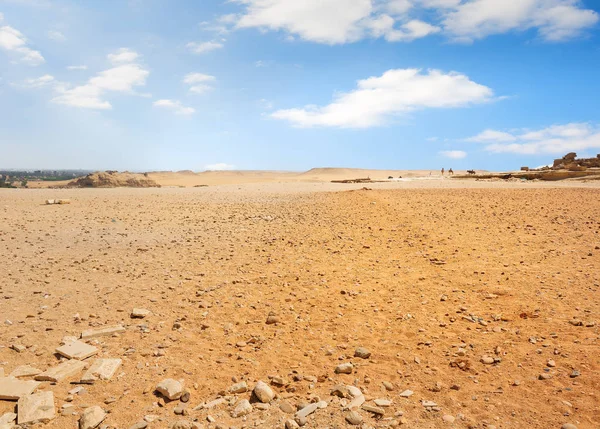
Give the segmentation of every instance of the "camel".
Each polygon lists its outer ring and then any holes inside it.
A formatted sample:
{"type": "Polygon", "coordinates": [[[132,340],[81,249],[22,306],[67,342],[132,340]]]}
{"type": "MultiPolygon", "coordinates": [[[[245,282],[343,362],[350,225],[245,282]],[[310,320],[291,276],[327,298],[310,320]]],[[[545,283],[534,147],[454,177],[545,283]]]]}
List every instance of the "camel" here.
{"type": "Polygon", "coordinates": [[[467,173],[470,175],[475,175],[476,173],[476,171],[474,170],[467,170],[467,173]]]}

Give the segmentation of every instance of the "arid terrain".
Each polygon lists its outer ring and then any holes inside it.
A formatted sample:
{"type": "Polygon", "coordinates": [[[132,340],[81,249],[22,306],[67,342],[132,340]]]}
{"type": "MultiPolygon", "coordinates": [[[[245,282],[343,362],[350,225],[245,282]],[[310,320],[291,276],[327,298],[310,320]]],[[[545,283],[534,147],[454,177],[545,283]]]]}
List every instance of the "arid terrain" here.
{"type": "MultiPolygon", "coordinates": [[[[28,365],[43,372],[64,360],[54,350],[90,329],[123,326],[123,332],[81,340],[98,349],[94,356],[82,360],[88,368],[97,358],[118,358],[123,362],[110,379],[79,385],[84,368],[54,383],[43,380],[36,392],[54,392],[55,414],[43,428],[76,428],[84,410],[97,406],[107,413],[98,428],[294,428],[343,428],[347,427],[596,429],[600,427],[600,183],[489,183],[439,180],[342,186],[323,182],[331,176],[322,170],[313,172],[314,178],[295,182],[274,174],[260,184],[234,180],[212,186],[208,175],[182,183],[156,173],[149,175],[163,186],[188,186],[139,189],[0,189],[0,375],[8,376],[19,366],[28,365]],[[165,378],[182,382],[181,400],[168,401],[155,389],[165,378]],[[44,205],[46,199],[70,199],[70,205],[44,205]]],[[[16,401],[0,400],[0,416],[15,411],[16,401]]],[[[235,173],[212,173],[229,177],[235,173]]]]}

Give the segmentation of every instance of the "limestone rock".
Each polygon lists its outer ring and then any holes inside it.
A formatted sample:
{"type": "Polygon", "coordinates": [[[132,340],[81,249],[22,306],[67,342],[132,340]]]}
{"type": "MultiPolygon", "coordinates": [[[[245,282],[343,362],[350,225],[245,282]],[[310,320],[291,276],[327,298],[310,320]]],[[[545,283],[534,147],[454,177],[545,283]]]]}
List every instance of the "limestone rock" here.
{"type": "Polygon", "coordinates": [[[82,382],[89,383],[99,379],[102,380],[110,380],[118,369],[122,363],[122,359],[96,359],[92,365],[84,374],[81,379],[82,382]]]}
{"type": "Polygon", "coordinates": [[[355,351],[355,352],[354,356],[360,358],[364,359],[368,359],[371,355],[371,352],[367,349],[362,347],[358,347],[355,351]]]}
{"type": "Polygon", "coordinates": [[[2,377],[0,380],[0,400],[10,400],[15,401],[19,399],[24,396],[31,394],[40,384],[40,383],[33,381],[24,381],[9,377],[2,377]]]}
{"type": "Polygon", "coordinates": [[[244,398],[244,400],[239,401],[235,407],[232,413],[232,417],[236,418],[244,416],[248,414],[253,410],[252,406],[248,400],[244,398]]]}
{"type": "Polygon", "coordinates": [[[60,364],[55,367],[49,369],[42,373],[35,376],[35,380],[40,381],[45,381],[58,382],[66,378],[74,375],[81,371],[86,367],[86,363],[76,360],[69,360],[60,364]]]}
{"type": "Polygon", "coordinates": [[[166,398],[170,400],[175,400],[180,398],[183,392],[183,385],[179,381],[172,379],[165,379],[159,383],[156,387],[156,391],[158,392],[166,398]]]}
{"type": "Polygon", "coordinates": [[[68,359],[72,359],[83,360],[92,356],[98,353],[98,349],[97,348],[80,341],[74,341],[57,348],[55,351],[59,354],[68,358],[68,359]]]}
{"type": "Polygon", "coordinates": [[[27,424],[34,424],[40,422],[47,422],[55,418],[54,396],[52,392],[48,391],[24,396],[19,399],[17,407],[18,409],[18,422],[20,425],[27,424]]]}
{"type": "Polygon", "coordinates": [[[32,377],[41,373],[42,371],[36,368],[32,367],[28,365],[23,365],[16,368],[10,373],[10,377],[18,378],[31,377],[32,377]]]}
{"type": "Polygon", "coordinates": [[[93,406],[84,410],[80,418],[79,423],[79,429],[93,429],[99,426],[106,417],[106,413],[101,407],[97,406],[93,406]]]}
{"type": "Polygon", "coordinates": [[[268,403],[272,401],[275,395],[273,391],[267,384],[262,381],[258,381],[253,391],[254,394],[259,401],[263,403],[268,403]]]}
{"type": "Polygon", "coordinates": [[[132,318],[137,318],[142,319],[151,314],[151,313],[149,310],[140,308],[134,308],[130,316],[132,318]]]}
{"type": "Polygon", "coordinates": [[[345,415],[345,419],[349,424],[354,425],[359,425],[363,422],[362,416],[355,411],[352,411],[345,415]]]}
{"type": "Polygon", "coordinates": [[[349,363],[345,363],[338,365],[335,369],[335,373],[338,374],[351,374],[353,370],[354,367],[353,367],[352,363],[348,362],[349,363]]]}
{"type": "Polygon", "coordinates": [[[113,326],[86,330],[81,333],[81,339],[87,339],[94,338],[99,336],[112,335],[116,333],[120,333],[125,332],[125,328],[120,325],[116,325],[118,326],[113,326]]]}

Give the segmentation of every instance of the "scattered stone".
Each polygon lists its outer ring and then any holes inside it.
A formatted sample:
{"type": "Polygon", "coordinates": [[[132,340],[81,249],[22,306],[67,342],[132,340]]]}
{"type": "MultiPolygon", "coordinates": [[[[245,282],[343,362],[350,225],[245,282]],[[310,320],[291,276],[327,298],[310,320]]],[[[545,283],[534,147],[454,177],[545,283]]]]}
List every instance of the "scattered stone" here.
{"type": "Polygon", "coordinates": [[[405,390],[399,394],[400,397],[404,397],[407,398],[413,395],[414,393],[413,391],[409,390],[405,390]]]}
{"type": "Polygon", "coordinates": [[[423,399],[422,404],[425,408],[433,408],[438,406],[435,402],[426,400],[424,400],[423,399]]]}
{"type": "Polygon", "coordinates": [[[175,400],[180,398],[183,392],[183,385],[179,381],[172,379],[166,379],[158,383],[155,390],[166,398],[170,400],[175,400]]]}
{"type": "Polygon", "coordinates": [[[553,377],[551,375],[546,373],[543,373],[538,376],[539,381],[540,380],[547,380],[553,377]]]}
{"type": "Polygon", "coordinates": [[[322,408],[322,402],[326,405],[327,404],[322,401],[321,402],[317,403],[312,403],[304,407],[296,413],[296,417],[299,418],[304,418],[315,412],[317,409],[322,408]]]}
{"type": "Polygon", "coordinates": [[[142,319],[151,314],[150,310],[138,308],[134,308],[130,316],[132,318],[137,318],[142,319]]]}
{"type": "Polygon", "coordinates": [[[387,391],[393,391],[394,389],[394,385],[392,383],[385,381],[382,382],[382,383],[384,387],[387,391]]]}
{"type": "Polygon", "coordinates": [[[29,424],[33,424],[41,422],[47,422],[55,418],[54,396],[52,392],[48,391],[24,396],[19,399],[17,407],[18,411],[18,421],[19,425],[29,424]]]}
{"type": "Polygon", "coordinates": [[[244,416],[248,414],[253,410],[252,406],[248,400],[246,399],[242,399],[244,400],[239,401],[235,407],[232,413],[232,417],[236,418],[244,416]]]}
{"type": "Polygon", "coordinates": [[[96,359],[92,365],[84,374],[81,379],[81,382],[87,383],[91,383],[99,379],[102,380],[110,380],[116,372],[122,363],[122,359],[96,359]]]}
{"type": "Polygon", "coordinates": [[[180,400],[181,402],[185,403],[189,402],[191,394],[190,393],[188,390],[184,390],[181,395],[180,400]]]}
{"type": "Polygon", "coordinates": [[[42,371],[36,368],[32,367],[28,365],[23,365],[16,368],[10,373],[9,377],[19,378],[32,377],[41,373],[42,371]]]}
{"type": "Polygon", "coordinates": [[[263,403],[268,403],[272,401],[275,395],[273,391],[267,384],[262,381],[258,381],[253,391],[254,394],[259,401],[263,403]]]}
{"type": "Polygon", "coordinates": [[[551,359],[550,358],[547,362],[547,366],[552,368],[553,367],[557,366],[556,365],[555,361],[551,359]]]}
{"type": "Polygon", "coordinates": [[[355,411],[351,411],[345,415],[345,419],[349,424],[354,425],[359,425],[363,422],[362,416],[355,411]]]}
{"type": "Polygon", "coordinates": [[[451,415],[444,415],[442,418],[444,422],[452,424],[455,420],[455,417],[451,415]]]}
{"type": "Polygon", "coordinates": [[[144,421],[140,422],[139,422],[129,427],[129,429],[146,429],[148,425],[148,423],[144,421]]]}
{"type": "Polygon", "coordinates": [[[495,361],[493,357],[485,356],[483,358],[482,356],[481,362],[486,365],[489,365],[494,364],[495,361]]]}
{"type": "Polygon", "coordinates": [[[247,392],[248,390],[247,382],[243,381],[233,385],[229,388],[229,392],[234,394],[238,394],[247,392]]]}
{"type": "Polygon", "coordinates": [[[363,404],[361,408],[364,410],[377,415],[383,415],[385,414],[385,410],[382,408],[369,405],[365,404],[363,404]]]}
{"type": "Polygon", "coordinates": [[[270,312],[265,323],[269,325],[278,323],[280,320],[278,316],[273,312],[270,312]]]}
{"type": "Polygon", "coordinates": [[[330,392],[331,396],[336,396],[342,398],[349,398],[350,394],[349,390],[346,386],[342,385],[336,385],[330,392]]]}
{"type": "Polygon", "coordinates": [[[291,419],[287,419],[285,423],[285,428],[288,429],[296,429],[300,427],[297,422],[291,419]]]}
{"type": "Polygon", "coordinates": [[[366,399],[363,394],[359,396],[355,397],[351,402],[347,404],[346,409],[351,410],[359,407],[364,403],[366,399]]]}
{"type": "Polygon", "coordinates": [[[561,426],[561,429],[577,429],[577,426],[574,425],[569,423],[566,423],[561,426]]]}
{"type": "Polygon", "coordinates": [[[69,360],[60,364],[55,367],[49,369],[42,373],[35,376],[35,380],[40,381],[45,381],[58,382],[68,377],[72,376],[85,369],[86,365],[85,363],[77,360],[69,360]]]}
{"type": "Polygon", "coordinates": [[[279,406],[281,410],[285,413],[289,414],[293,414],[294,413],[294,409],[290,403],[286,401],[282,401],[279,406]]]}
{"type": "Polygon", "coordinates": [[[363,395],[362,391],[358,388],[355,386],[351,385],[347,385],[345,386],[347,389],[351,396],[355,398],[363,395]]]}
{"type": "Polygon", "coordinates": [[[345,363],[338,365],[335,369],[335,373],[338,374],[351,374],[353,370],[354,367],[353,367],[352,363],[348,362],[349,363],[345,363]]]}
{"type": "Polygon", "coordinates": [[[354,356],[360,358],[364,359],[368,359],[371,355],[371,352],[367,349],[362,347],[358,347],[355,351],[355,352],[354,356]]]}
{"type": "Polygon", "coordinates": [[[0,400],[8,400],[15,401],[19,400],[23,396],[29,395],[41,384],[34,381],[25,381],[19,380],[9,377],[2,377],[0,380],[0,400]]]}
{"type": "Polygon", "coordinates": [[[10,413],[6,413],[1,416],[0,417],[0,428],[4,429],[5,427],[8,428],[12,428],[13,424],[17,417],[17,414],[9,412],[10,413]]]}
{"type": "Polygon", "coordinates": [[[391,406],[392,402],[392,401],[385,399],[375,399],[374,402],[377,406],[382,407],[387,407],[391,406]]]}
{"type": "Polygon", "coordinates": [[[79,429],[93,429],[99,426],[106,417],[106,413],[101,407],[97,406],[93,406],[85,409],[82,414],[79,420],[79,429]]]}
{"type": "Polygon", "coordinates": [[[574,369],[570,375],[570,378],[575,378],[580,376],[582,374],[579,371],[575,370],[574,369]]]}
{"type": "Polygon", "coordinates": [[[25,351],[26,349],[26,347],[22,345],[18,344],[14,344],[10,346],[11,349],[19,353],[21,353],[25,351]]]}
{"type": "Polygon", "coordinates": [[[59,354],[66,357],[70,359],[84,360],[98,353],[98,349],[97,348],[80,341],[74,341],[57,348],[55,351],[59,354]]]}
{"type": "Polygon", "coordinates": [[[120,325],[116,325],[118,326],[113,326],[86,330],[81,333],[81,339],[88,339],[107,335],[111,335],[119,333],[125,332],[125,328],[120,325]]]}

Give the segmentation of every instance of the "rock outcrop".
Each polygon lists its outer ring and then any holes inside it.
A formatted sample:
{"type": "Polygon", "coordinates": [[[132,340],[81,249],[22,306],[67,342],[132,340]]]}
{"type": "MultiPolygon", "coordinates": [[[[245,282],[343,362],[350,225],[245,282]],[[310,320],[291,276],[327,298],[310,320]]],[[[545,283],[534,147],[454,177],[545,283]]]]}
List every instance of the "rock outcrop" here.
{"type": "Polygon", "coordinates": [[[160,187],[160,185],[155,181],[149,178],[146,174],[142,174],[125,172],[121,173],[113,171],[108,171],[106,172],[97,172],[74,180],[68,183],[67,187],[90,188],[105,188],[128,187],[142,188],[155,187],[160,187]]]}

